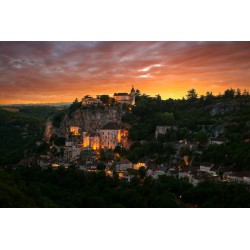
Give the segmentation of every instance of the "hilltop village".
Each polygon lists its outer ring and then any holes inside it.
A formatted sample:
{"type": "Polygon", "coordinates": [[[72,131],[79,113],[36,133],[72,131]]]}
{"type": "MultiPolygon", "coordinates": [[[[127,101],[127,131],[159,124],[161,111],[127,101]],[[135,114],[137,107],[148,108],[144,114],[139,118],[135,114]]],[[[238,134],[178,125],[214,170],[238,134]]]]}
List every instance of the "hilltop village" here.
{"type": "MultiPolygon", "coordinates": [[[[55,127],[55,120],[58,118],[54,116],[49,118],[46,123],[45,133],[44,136],[47,141],[52,141],[52,146],[50,147],[54,149],[59,153],[64,153],[58,157],[56,163],[54,157],[52,161],[50,155],[42,155],[39,163],[42,168],[46,168],[50,166],[55,167],[62,166],[67,167],[73,164],[79,165],[79,169],[95,171],[99,162],[101,153],[106,154],[110,154],[109,158],[114,158],[112,155],[115,149],[120,148],[128,149],[130,143],[128,140],[128,132],[130,125],[121,121],[126,112],[130,112],[135,104],[135,100],[136,92],[133,85],[130,93],[114,93],[113,97],[109,97],[109,95],[98,95],[94,98],[88,95],[82,98],[80,102],[77,100],[73,103],[66,114],[59,115],[60,121],[55,127]],[[65,138],[65,143],[59,147],[54,143],[53,138],[65,138]]],[[[115,161],[105,162],[106,163],[111,164],[115,161]]],[[[38,142],[39,146],[42,142],[38,142]]],[[[118,156],[117,152],[114,156],[118,156]]]]}
{"type": "MultiPolygon", "coordinates": [[[[81,101],[75,100],[66,112],[57,113],[47,119],[44,139],[49,146],[49,150],[40,155],[38,161],[39,166],[44,169],[74,166],[80,170],[93,172],[104,171],[108,176],[118,175],[120,179],[129,181],[137,175],[151,176],[154,180],[163,175],[172,176],[179,179],[183,178],[195,186],[207,179],[214,181],[236,182],[247,187],[250,185],[250,174],[248,165],[248,150],[250,138],[250,122],[247,114],[250,102],[248,93],[242,94],[238,99],[235,93],[230,96],[232,90],[225,91],[224,96],[213,96],[209,92],[206,97],[199,98],[190,90],[188,100],[176,101],[172,100],[162,101],[159,95],[153,98],[142,94],[132,86],[130,93],[116,93],[111,97],[107,95],[99,95],[94,98],[90,96],[83,97],[81,101]],[[243,157],[236,161],[239,157],[233,149],[234,143],[239,143],[243,157]],[[241,116],[241,123],[236,121],[241,116]]],[[[40,141],[36,143],[39,148],[43,145],[45,141],[40,141]]]]}

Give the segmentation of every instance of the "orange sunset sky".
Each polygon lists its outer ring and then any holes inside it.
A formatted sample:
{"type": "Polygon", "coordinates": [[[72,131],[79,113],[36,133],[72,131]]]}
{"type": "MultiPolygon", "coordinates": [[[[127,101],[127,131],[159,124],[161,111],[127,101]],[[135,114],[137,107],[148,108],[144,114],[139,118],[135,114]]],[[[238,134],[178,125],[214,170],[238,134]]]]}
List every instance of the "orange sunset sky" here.
{"type": "Polygon", "coordinates": [[[185,97],[187,90],[195,88],[199,94],[204,94],[207,90],[217,94],[228,88],[237,88],[249,90],[250,82],[250,42],[0,42],[0,104],[25,103],[39,103],[72,102],[76,97],[80,99],[85,95],[107,94],[111,95],[115,92],[129,92],[132,85],[143,93],[153,95],[160,94],[163,99],[185,97]]]}

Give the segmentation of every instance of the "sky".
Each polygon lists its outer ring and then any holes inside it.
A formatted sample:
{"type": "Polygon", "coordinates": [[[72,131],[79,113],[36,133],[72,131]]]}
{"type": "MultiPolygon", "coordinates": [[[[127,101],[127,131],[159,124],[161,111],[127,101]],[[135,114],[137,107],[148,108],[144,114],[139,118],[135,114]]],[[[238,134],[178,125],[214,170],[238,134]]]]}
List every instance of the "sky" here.
{"type": "Polygon", "coordinates": [[[0,42],[0,104],[27,103],[43,103],[72,102],[76,97],[80,100],[85,95],[107,94],[112,95],[116,92],[130,92],[132,85],[143,93],[153,96],[160,94],[163,99],[171,98],[176,99],[185,97],[188,90],[194,88],[200,95],[210,91],[214,94],[223,93],[226,88],[237,88],[250,90],[250,42],[0,42]]]}

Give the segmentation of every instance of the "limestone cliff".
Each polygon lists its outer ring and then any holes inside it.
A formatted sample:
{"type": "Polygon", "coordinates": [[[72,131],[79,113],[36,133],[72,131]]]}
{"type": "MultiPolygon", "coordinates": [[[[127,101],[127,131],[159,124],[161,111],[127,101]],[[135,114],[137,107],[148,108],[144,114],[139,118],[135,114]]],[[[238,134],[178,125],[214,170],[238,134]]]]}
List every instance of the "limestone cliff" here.
{"type": "Polygon", "coordinates": [[[69,126],[76,126],[80,127],[82,131],[94,132],[99,129],[100,129],[109,122],[116,122],[122,126],[126,125],[122,123],[121,119],[124,113],[124,111],[119,107],[96,107],[92,106],[87,108],[79,108],[70,114],[68,110],[62,114],[61,120],[56,127],[54,121],[55,115],[50,116],[47,120],[45,126],[45,131],[44,136],[46,140],[49,140],[52,135],[54,134],[58,136],[66,136],[68,132],[69,126]]]}
{"type": "Polygon", "coordinates": [[[230,112],[242,109],[243,108],[249,108],[250,104],[249,102],[243,102],[232,101],[228,102],[225,102],[217,103],[213,105],[207,107],[207,108],[211,108],[210,115],[212,116],[224,114],[228,112],[230,112]]]}

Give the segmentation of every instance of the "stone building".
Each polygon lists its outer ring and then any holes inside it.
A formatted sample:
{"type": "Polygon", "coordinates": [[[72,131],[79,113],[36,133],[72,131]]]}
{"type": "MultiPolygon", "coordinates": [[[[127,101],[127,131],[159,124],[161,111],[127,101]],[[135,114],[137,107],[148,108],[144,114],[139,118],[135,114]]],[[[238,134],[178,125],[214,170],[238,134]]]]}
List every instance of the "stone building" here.
{"type": "Polygon", "coordinates": [[[79,159],[81,151],[81,145],[77,145],[72,142],[68,142],[65,146],[64,153],[64,159],[70,160],[74,160],[79,159]]]}
{"type": "Polygon", "coordinates": [[[130,94],[126,93],[115,93],[113,97],[117,103],[127,103],[125,104],[135,105],[135,99],[136,93],[134,89],[134,86],[132,86],[132,88],[130,92],[130,94]]]}
{"type": "Polygon", "coordinates": [[[114,122],[109,122],[101,129],[100,130],[100,142],[101,148],[108,148],[113,149],[117,146],[126,146],[127,143],[128,131],[129,130],[123,129],[116,123],[114,122]]]}
{"type": "Polygon", "coordinates": [[[100,100],[100,96],[95,97],[97,98],[90,97],[82,98],[82,104],[83,106],[90,105],[98,104],[102,104],[102,101],[100,100]]]}
{"type": "Polygon", "coordinates": [[[96,134],[90,134],[86,132],[83,132],[83,149],[92,149],[96,150],[100,149],[100,135],[96,134]]]}
{"type": "Polygon", "coordinates": [[[156,126],[155,137],[156,138],[158,138],[159,134],[165,135],[167,132],[168,131],[174,130],[175,132],[177,129],[177,127],[175,126],[156,126]]]}
{"type": "Polygon", "coordinates": [[[96,133],[93,133],[83,132],[83,149],[86,150],[90,149],[99,150],[100,148],[113,149],[117,146],[126,146],[127,143],[128,131],[129,130],[123,129],[116,123],[114,122],[109,122],[101,129],[96,133]]]}
{"type": "Polygon", "coordinates": [[[80,127],[76,126],[70,126],[70,131],[69,129],[70,133],[71,133],[76,136],[80,135],[80,131],[81,131],[80,127]]]}
{"type": "Polygon", "coordinates": [[[100,131],[101,145],[102,148],[109,148],[113,149],[117,146],[118,146],[121,141],[121,130],[119,126],[114,122],[109,122],[111,123],[107,123],[100,131]]]}

